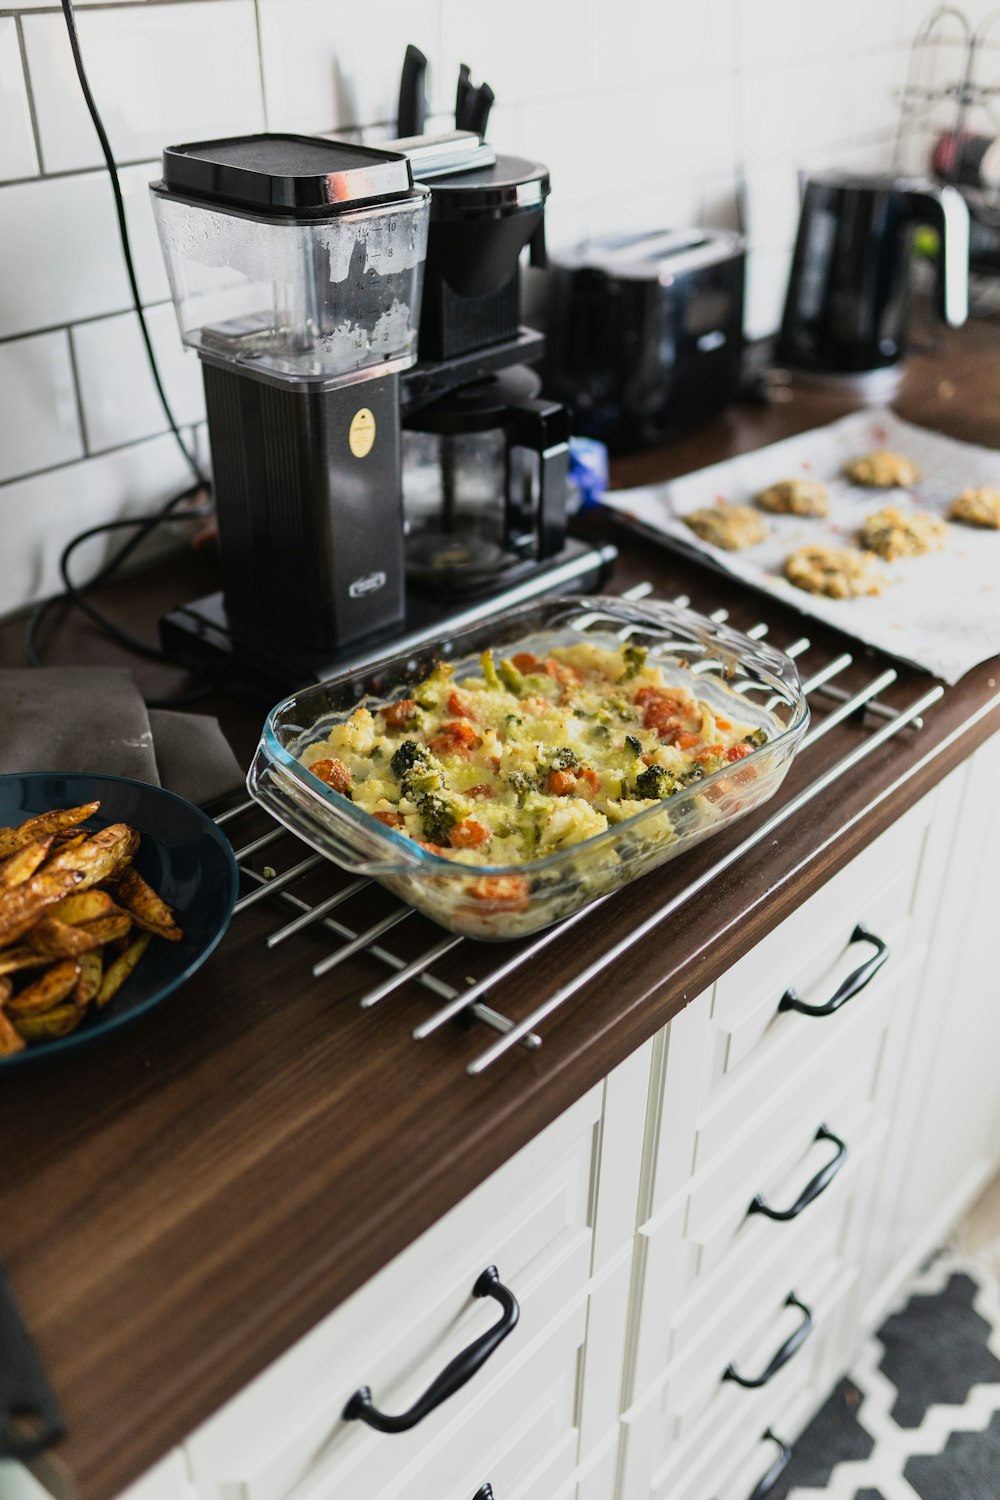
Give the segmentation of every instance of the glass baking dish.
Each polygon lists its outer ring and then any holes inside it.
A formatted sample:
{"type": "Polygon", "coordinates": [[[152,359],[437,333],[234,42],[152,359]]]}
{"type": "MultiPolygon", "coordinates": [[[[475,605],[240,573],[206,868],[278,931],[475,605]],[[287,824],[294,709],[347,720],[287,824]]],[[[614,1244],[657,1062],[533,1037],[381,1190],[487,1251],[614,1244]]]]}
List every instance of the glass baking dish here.
{"type": "Polygon", "coordinates": [[[504,941],[539,930],[658,866],[752,810],[777,791],[805,732],[810,714],[794,664],[781,653],[684,608],[655,601],[634,602],[614,597],[550,599],[513,609],[420,649],[408,651],[293,694],[269,713],[247,781],[251,796],[308,844],[353,874],[370,876],[448,930],[476,939],[504,941]],[[523,650],[541,654],[585,639],[616,648],[625,639],[648,649],[648,662],[660,666],[666,681],[687,686],[714,709],[767,732],[768,741],[736,764],[725,767],[586,840],[515,866],[457,864],[388,827],[313,776],[297,759],[304,749],[349,717],[362,698],[373,711],[403,696],[443,658],[456,666],[456,679],[479,672],[479,653],[489,647],[508,656],[523,650]]]}

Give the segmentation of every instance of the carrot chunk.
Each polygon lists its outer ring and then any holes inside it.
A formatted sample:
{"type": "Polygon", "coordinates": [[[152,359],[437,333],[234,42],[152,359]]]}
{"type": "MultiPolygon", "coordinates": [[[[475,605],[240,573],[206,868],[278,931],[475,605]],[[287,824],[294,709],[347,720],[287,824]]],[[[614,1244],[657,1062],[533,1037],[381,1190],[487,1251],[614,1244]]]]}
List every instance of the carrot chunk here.
{"type": "Polygon", "coordinates": [[[352,784],[352,778],[350,772],[343,762],[335,758],[315,761],[309,768],[314,775],[337,792],[344,793],[349,790],[352,784]]]}

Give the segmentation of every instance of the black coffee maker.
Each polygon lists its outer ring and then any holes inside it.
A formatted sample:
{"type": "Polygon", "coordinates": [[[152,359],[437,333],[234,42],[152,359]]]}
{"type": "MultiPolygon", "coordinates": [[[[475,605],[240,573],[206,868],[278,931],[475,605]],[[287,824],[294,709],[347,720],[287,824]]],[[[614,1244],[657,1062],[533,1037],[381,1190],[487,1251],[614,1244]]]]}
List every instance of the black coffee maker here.
{"type": "Polygon", "coordinates": [[[386,651],[421,642],[542,592],[597,587],[615,552],[566,539],[565,507],[569,427],[565,408],[539,399],[537,379],[524,363],[541,357],[543,339],[519,324],[518,256],[525,245],[541,258],[548,171],[536,163],[497,156],[475,132],[454,132],[442,138],[420,137],[377,150],[322,138],[264,135],[175,146],[164,153],[163,179],[151,191],[182,338],[202,359],[223,581],[222,592],[176,608],[160,624],[165,649],[179,661],[278,689],[335,675],[386,651]],[[418,460],[404,468],[404,445],[423,444],[418,460]]]}
{"type": "Polygon", "coordinates": [[[550,188],[547,168],[530,160],[496,155],[478,136],[458,132],[425,145],[405,140],[393,144],[409,156],[415,179],[431,188],[430,220],[419,336],[420,363],[402,380],[403,474],[406,574],[413,590],[457,599],[519,583],[565,553],[569,412],[560,403],[540,398],[541,380],[527,363],[541,358],[545,342],[538,333],[520,326],[519,256],[526,245],[533,265],[545,263],[544,206],[550,188]],[[432,153],[432,177],[426,170],[427,153],[432,153]]]}
{"type": "Polygon", "coordinates": [[[810,177],[806,183],[776,359],[797,374],[852,382],[862,387],[865,381],[898,367],[905,353],[909,299],[907,261],[912,235],[919,226],[931,226],[938,236],[935,301],[937,314],[946,325],[957,328],[966,320],[968,304],[969,212],[956,189],[919,180],[831,172],[810,177]]]}

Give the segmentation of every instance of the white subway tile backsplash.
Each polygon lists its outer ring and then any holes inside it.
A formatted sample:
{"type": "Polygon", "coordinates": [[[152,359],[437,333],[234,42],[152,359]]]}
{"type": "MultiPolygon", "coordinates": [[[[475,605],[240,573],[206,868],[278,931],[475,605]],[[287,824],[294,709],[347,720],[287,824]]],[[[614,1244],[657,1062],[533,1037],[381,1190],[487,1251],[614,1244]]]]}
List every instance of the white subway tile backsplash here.
{"type": "Polygon", "coordinates": [[[605,89],[659,83],[684,75],[732,71],[736,64],[735,12],[738,0],[672,0],[621,0],[617,3],[593,0],[588,31],[588,81],[590,88],[605,89]]]}
{"type": "Polygon", "coordinates": [[[596,198],[591,205],[588,220],[588,234],[596,237],[696,225],[701,217],[701,191],[699,185],[689,179],[666,183],[646,192],[635,192],[622,196],[609,195],[596,198]]]}
{"type": "Polygon", "coordinates": [[[455,79],[443,78],[439,67],[439,9],[434,0],[381,0],[376,10],[359,7],[355,0],[259,0],[261,40],[268,125],[271,130],[309,132],[395,121],[398,103],[399,80],[406,44],[412,42],[428,56],[427,90],[432,109],[453,108],[455,79]]]}
{"type": "Polygon", "coordinates": [[[817,150],[851,140],[854,134],[851,113],[853,91],[851,63],[821,59],[801,62],[793,66],[774,66],[741,70],[738,80],[739,116],[739,145],[742,158],[748,166],[769,162],[790,161],[799,166],[810,166],[817,150]]]}
{"type": "MultiPolygon", "coordinates": [[[[58,558],[69,537],[107,520],[145,514],[190,483],[190,473],[172,437],[168,434],[109,454],[0,487],[0,530],[4,544],[4,566],[0,573],[0,617],[59,589],[58,558]]],[[[77,576],[87,577],[101,562],[103,554],[96,542],[77,558],[77,576]]]]}
{"type": "MultiPolygon", "coordinates": [[[[253,0],[189,0],[171,5],[140,5],[81,13],[78,19],[80,42],[91,86],[117,161],[130,161],[155,156],[171,142],[255,131],[264,127],[253,0]]],[[[48,172],[72,171],[97,165],[102,157],[73,66],[64,20],[60,13],[23,17],[22,24],[44,168],[48,172]]]]}
{"type": "Polygon", "coordinates": [[[461,62],[470,66],[475,81],[488,81],[501,105],[545,101],[576,96],[576,108],[563,114],[566,133],[572,135],[586,106],[588,55],[588,23],[591,7],[605,0],[505,0],[502,10],[488,0],[441,0],[443,66],[446,90],[453,97],[461,62]]]}
{"type": "Polygon", "coordinates": [[[67,332],[61,331],[0,343],[0,482],[82,457],[84,450],[78,414],[67,332]]]}
{"type": "Polygon", "coordinates": [[[903,48],[885,52],[876,52],[853,60],[850,67],[851,93],[848,105],[851,138],[857,140],[894,131],[900,115],[900,94],[906,78],[907,56],[903,48]]]}
{"type": "Polygon", "coordinates": [[[0,338],[46,328],[124,309],[129,303],[128,286],[119,248],[110,183],[104,171],[51,180],[42,180],[0,187],[0,315],[0,338]]]}
{"type": "MultiPolygon", "coordinates": [[[[165,431],[168,425],[152,379],[137,316],[131,313],[78,325],[72,332],[88,451],[96,453],[165,431]]],[[[175,418],[183,427],[203,420],[205,413],[200,364],[196,356],[182,346],[172,304],[146,309],[146,318],[161,375],[175,418]]]]}
{"type": "MultiPolygon", "coordinates": [[[[28,11],[43,9],[53,10],[59,7],[54,0],[3,0],[3,10],[28,11]]],[[[106,4],[128,4],[145,3],[145,0],[74,0],[74,9],[78,10],[106,4]]]]}
{"type": "Polygon", "coordinates": [[[37,172],[38,166],[19,44],[17,21],[12,17],[0,18],[0,181],[32,176],[37,172]]]}

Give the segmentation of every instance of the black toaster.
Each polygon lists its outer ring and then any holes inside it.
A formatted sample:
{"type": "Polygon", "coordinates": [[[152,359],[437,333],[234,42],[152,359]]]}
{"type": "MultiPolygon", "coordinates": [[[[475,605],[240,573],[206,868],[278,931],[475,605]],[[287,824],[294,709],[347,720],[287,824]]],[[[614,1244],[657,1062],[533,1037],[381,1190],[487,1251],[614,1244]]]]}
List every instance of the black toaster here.
{"type": "Polygon", "coordinates": [[[546,394],[571,407],[574,433],[601,439],[612,451],[621,452],[653,445],[681,435],[711,418],[734,398],[739,381],[743,342],[745,243],[738,234],[722,229],[679,229],[592,240],[572,253],[551,256],[545,276],[543,297],[547,336],[544,386],[546,394]]]}

